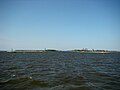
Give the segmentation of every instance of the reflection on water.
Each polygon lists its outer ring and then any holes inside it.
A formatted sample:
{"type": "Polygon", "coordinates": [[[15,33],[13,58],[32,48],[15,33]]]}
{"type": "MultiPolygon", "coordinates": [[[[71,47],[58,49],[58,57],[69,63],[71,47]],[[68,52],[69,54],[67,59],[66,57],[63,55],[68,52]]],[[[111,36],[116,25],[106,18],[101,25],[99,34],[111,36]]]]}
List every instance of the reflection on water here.
{"type": "Polygon", "coordinates": [[[1,51],[0,56],[0,90],[119,90],[120,88],[120,61],[120,53],[89,53],[69,52],[49,52],[29,53],[2,53],[1,51]]]}

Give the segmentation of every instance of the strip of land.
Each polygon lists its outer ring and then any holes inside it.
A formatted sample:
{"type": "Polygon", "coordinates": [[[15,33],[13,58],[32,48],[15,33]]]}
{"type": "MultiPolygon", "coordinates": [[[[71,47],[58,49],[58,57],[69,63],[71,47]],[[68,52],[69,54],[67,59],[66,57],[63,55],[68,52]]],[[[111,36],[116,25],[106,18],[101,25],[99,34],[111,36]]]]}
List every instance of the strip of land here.
{"type": "MultiPolygon", "coordinates": [[[[77,49],[73,50],[69,50],[66,52],[76,52],[89,53],[106,53],[117,52],[119,51],[115,51],[103,50],[97,50],[91,49],[93,50],[83,49],[77,49]]],[[[48,49],[44,49],[46,50],[12,50],[8,52],[60,52],[63,50],[48,49]]],[[[8,51],[0,51],[1,52],[6,52],[8,51]]]]}
{"type": "MultiPolygon", "coordinates": [[[[91,53],[109,53],[114,51],[102,50],[67,50],[70,52],[84,52],[88,53],[86,52],[91,53]]],[[[61,50],[47,49],[49,50],[16,50],[13,52],[54,52],[59,51],[60,53],[61,50]]]]}

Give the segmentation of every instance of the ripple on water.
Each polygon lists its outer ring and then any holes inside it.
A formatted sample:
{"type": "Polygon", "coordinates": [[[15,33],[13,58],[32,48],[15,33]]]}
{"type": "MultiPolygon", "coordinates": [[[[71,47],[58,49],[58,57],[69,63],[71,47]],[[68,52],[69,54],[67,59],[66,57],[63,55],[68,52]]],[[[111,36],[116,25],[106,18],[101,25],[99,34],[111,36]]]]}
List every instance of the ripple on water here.
{"type": "Polygon", "coordinates": [[[72,77],[73,76],[69,76],[62,78],[60,81],[64,84],[70,84],[79,85],[83,84],[85,80],[84,81],[84,77],[80,76],[72,77]]]}
{"type": "Polygon", "coordinates": [[[18,90],[27,89],[34,87],[48,87],[48,83],[44,81],[40,80],[34,80],[30,77],[25,76],[21,77],[12,78],[8,80],[0,81],[0,87],[2,90],[6,89],[11,90],[16,90],[14,89],[18,90]]]}
{"type": "Polygon", "coordinates": [[[86,86],[80,85],[82,86],[72,85],[59,85],[57,86],[56,86],[50,89],[51,90],[90,90],[92,89],[86,86]]]}

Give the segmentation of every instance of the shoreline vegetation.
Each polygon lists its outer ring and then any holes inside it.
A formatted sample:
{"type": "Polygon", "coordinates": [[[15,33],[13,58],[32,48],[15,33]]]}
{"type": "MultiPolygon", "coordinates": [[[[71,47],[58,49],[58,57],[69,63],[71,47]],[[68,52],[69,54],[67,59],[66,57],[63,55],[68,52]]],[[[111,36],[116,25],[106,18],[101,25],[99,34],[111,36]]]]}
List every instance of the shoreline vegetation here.
{"type": "MultiPolygon", "coordinates": [[[[88,53],[107,53],[118,52],[120,51],[116,51],[102,50],[97,50],[91,49],[93,50],[83,49],[76,49],[72,50],[67,50],[67,52],[75,52],[88,53]]],[[[13,49],[10,51],[9,52],[15,52],[13,53],[20,52],[63,52],[63,50],[50,49],[40,50],[13,50],[13,49]]],[[[9,51],[0,51],[1,52],[7,52],[9,51]]]]}

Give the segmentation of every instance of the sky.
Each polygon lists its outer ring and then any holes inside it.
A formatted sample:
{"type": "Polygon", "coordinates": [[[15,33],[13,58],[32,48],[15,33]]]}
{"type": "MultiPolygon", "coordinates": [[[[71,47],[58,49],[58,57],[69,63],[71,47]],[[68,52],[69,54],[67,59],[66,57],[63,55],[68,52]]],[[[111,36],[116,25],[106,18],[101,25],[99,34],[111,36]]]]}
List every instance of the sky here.
{"type": "Polygon", "coordinates": [[[115,50],[120,51],[120,19],[120,0],[0,0],[0,50],[10,50],[12,47],[14,50],[19,49],[45,49],[43,48],[52,49],[58,49],[62,50],[79,49],[85,48],[92,49],[96,49],[115,50]]]}

